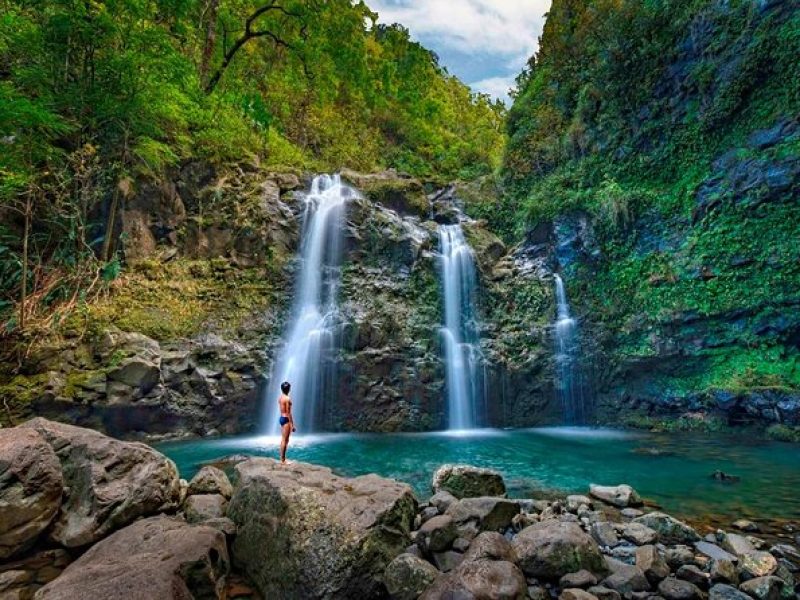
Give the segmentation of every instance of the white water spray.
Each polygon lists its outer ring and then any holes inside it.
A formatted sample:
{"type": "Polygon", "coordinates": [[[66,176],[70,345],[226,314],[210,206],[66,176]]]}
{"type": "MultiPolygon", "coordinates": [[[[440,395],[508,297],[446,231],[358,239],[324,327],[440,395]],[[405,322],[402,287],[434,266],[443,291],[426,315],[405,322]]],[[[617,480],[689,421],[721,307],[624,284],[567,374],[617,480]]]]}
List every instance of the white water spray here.
{"type": "Polygon", "coordinates": [[[440,245],[444,302],[444,325],[441,331],[444,350],[448,404],[448,429],[453,430],[473,429],[486,423],[485,361],[480,346],[475,300],[477,283],[474,253],[466,241],[461,225],[441,225],[438,230],[440,245]]]}
{"type": "Polygon", "coordinates": [[[301,252],[298,278],[292,314],[269,379],[265,399],[267,403],[265,433],[275,433],[279,430],[277,401],[281,382],[288,381],[292,386],[293,412],[298,428],[304,432],[316,431],[321,425],[326,400],[334,391],[336,381],[335,352],[338,346],[337,336],[339,316],[336,296],[341,279],[340,271],[342,236],[347,200],[356,196],[356,191],[341,183],[339,175],[314,177],[310,193],[306,194],[301,239],[301,252]]]}
{"type": "Polygon", "coordinates": [[[570,310],[563,281],[559,274],[554,274],[557,306],[557,317],[554,329],[555,335],[556,389],[557,395],[562,407],[564,419],[567,424],[584,424],[588,415],[584,387],[578,362],[579,356],[579,346],[577,322],[570,314],[570,310]]]}

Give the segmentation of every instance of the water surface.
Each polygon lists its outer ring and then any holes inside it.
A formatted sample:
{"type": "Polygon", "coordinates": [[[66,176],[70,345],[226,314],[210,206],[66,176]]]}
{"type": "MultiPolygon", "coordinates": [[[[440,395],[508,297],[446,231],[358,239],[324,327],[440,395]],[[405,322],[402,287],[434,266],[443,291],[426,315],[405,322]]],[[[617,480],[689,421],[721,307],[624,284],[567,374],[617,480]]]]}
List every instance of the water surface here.
{"type": "MultiPolygon", "coordinates": [[[[800,520],[800,446],[741,437],[639,433],[604,429],[559,427],[521,430],[488,430],[410,434],[324,434],[293,437],[289,452],[290,459],[326,465],[341,475],[354,476],[372,472],[410,483],[420,498],[428,498],[432,472],[443,463],[463,463],[495,469],[503,474],[512,497],[527,497],[546,490],[586,493],[589,483],[609,484],[630,483],[647,499],[658,504],[672,514],[698,519],[712,517],[800,520]],[[737,484],[722,483],[709,477],[716,469],[742,478],[737,484]]],[[[190,478],[202,463],[237,453],[277,457],[278,438],[272,436],[163,443],[158,448],[176,462],[183,477],[190,478]]]]}

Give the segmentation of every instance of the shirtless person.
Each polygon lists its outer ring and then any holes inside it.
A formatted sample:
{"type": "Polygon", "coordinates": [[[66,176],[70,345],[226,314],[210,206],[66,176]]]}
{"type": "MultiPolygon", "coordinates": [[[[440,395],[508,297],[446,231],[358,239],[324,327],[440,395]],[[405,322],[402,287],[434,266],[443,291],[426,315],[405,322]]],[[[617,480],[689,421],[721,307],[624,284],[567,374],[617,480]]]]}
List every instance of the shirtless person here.
{"type": "Polygon", "coordinates": [[[286,464],[286,452],[291,433],[296,431],[291,411],[292,407],[292,402],[289,396],[291,386],[289,382],[282,382],[281,387],[282,393],[278,401],[280,413],[281,415],[279,421],[281,428],[281,432],[282,438],[280,448],[280,458],[281,464],[286,464]]]}

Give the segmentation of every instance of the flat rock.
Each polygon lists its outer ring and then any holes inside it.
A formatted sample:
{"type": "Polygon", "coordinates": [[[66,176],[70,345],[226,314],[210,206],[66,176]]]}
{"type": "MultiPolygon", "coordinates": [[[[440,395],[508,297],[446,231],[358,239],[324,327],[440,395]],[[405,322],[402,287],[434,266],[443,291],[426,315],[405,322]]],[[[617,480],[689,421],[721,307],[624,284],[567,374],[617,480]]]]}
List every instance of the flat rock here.
{"type": "Polygon", "coordinates": [[[29,547],[48,526],[58,512],[62,497],[63,481],[60,463],[54,451],[39,433],[32,429],[13,428],[0,430],[0,559],[6,558],[29,547]]]}
{"type": "Polygon", "coordinates": [[[177,470],[173,462],[145,444],[119,441],[94,431],[35,417],[19,427],[37,431],[54,450],[61,464],[64,482],[64,492],[60,511],[53,521],[48,537],[66,547],[80,547],[94,542],[141,517],[171,510],[178,506],[181,489],[177,470]]]}
{"type": "Polygon", "coordinates": [[[222,470],[210,465],[206,465],[195,475],[189,483],[188,490],[188,495],[205,494],[219,494],[228,499],[230,499],[233,489],[231,484],[227,476],[222,470]]]}
{"type": "Polygon", "coordinates": [[[659,541],[666,544],[683,544],[692,543],[701,539],[695,530],[688,525],[664,513],[658,512],[653,512],[638,517],[632,522],[642,524],[657,532],[659,541]]]}
{"type": "Polygon", "coordinates": [[[495,531],[502,530],[510,526],[515,515],[519,514],[519,504],[515,501],[499,497],[470,497],[458,500],[450,505],[445,514],[451,516],[456,523],[475,522],[480,531],[495,531]]]}
{"type": "Polygon", "coordinates": [[[497,471],[465,465],[453,465],[447,464],[439,467],[433,475],[432,486],[433,492],[447,491],[457,498],[463,498],[489,496],[506,496],[506,487],[502,477],[497,471]]]}
{"type": "Polygon", "coordinates": [[[735,563],[738,559],[736,555],[726,551],[717,545],[706,541],[699,541],[694,544],[697,551],[710,558],[716,560],[727,560],[735,563]]]}
{"type": "Polygon", "coordinates": [[[614,486],[605,486],[590,484],[590,495],[602,501],[617,507],[623,508],[631,506],[638,506],[642,504],[641,498],[635,490],[630,486],[625,484],[614,486]]]}
{"type": "Polygon", "coordinates": [[[451,572],[439,576],[431,587],[420,596],[420,600],[454,600],[458,598],[481,600],[525,600],[527,593],[527,583],[523,574],[517,566],[512,563],[505,561],[476,560],[463,562],[451,572]]]}
{"type": "Polygon", "coordinates": [[[416,501],[409,486],[371,474],[351,479],[336,476],[328,468],[302,463],[282,465],[271,458],[253,458],[236,465],[237,481],[227,514],[237,525],[238,533],[233,545],[234,557],[265,598],[312,598],[357,597],[364,600],[386,596],[383,576],[388,564],[410,544],[410,530],[416,514],[416,501]]]}
{"type": "Polygon", "coordinates": [[[649,527],[639,522],[634,521],[629,523],[624,524],[622,530],[622,537],[635,544],[640,546],[654,543],[658,538],[657,532],[649,527]]]}
{"type": "Polygon", "coordinates": [[[92,547],[64,570],[62,574],[37,592],[36,600],[74,600],[80,598],[113,598],[117,600],[187,600],[191,598],[223,598],[229,565],[225,536],[214,528],[198,525],[191,525],[179,520],[163,516],[157,516],[138,521],[112,534],[92,547]]]}
{"type": "Polygon", "coordinates": [[[551,520],[535,524],[526,528],[517,535],[512,544],[518,558],[518,563],[527,576],[556,580],[565,575],[584,569],[594,572],[604,572],[605,564],[595,541],[581,529],[578,524],[551,520]]]}
{"type": "Polygon", "coordinates": [[[755,546],[743,535],[732,533],[723,533],[719,537],[720,545],[727,551],[737,556],[749,554],[756,551],[755,546]]]}
{"type": "Polygon", "coordinates": [[[392,560],[387,567],[384,576],[384,582],[392,600],[416,600],[436,579],[439,575],[439,571],[432,565],[426,561],[411,554],[404,553],[392,560]]]}

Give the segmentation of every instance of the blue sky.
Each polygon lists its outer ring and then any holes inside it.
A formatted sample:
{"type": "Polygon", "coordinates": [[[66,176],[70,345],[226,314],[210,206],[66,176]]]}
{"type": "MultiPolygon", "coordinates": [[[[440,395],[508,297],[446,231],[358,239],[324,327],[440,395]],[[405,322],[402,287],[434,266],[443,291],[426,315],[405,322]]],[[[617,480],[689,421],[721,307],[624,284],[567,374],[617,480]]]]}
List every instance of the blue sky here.
{"type": "Polygon", "coordinates": [[[477,90],[507,101],[507,90],[514,85],[514,79],[536,48],[550,0],[367,0],[367,4],[380,15],[380,23],[401,23],[409,29],[413,38],[437,53],[442,64],[452,73],[477,90]]]}

